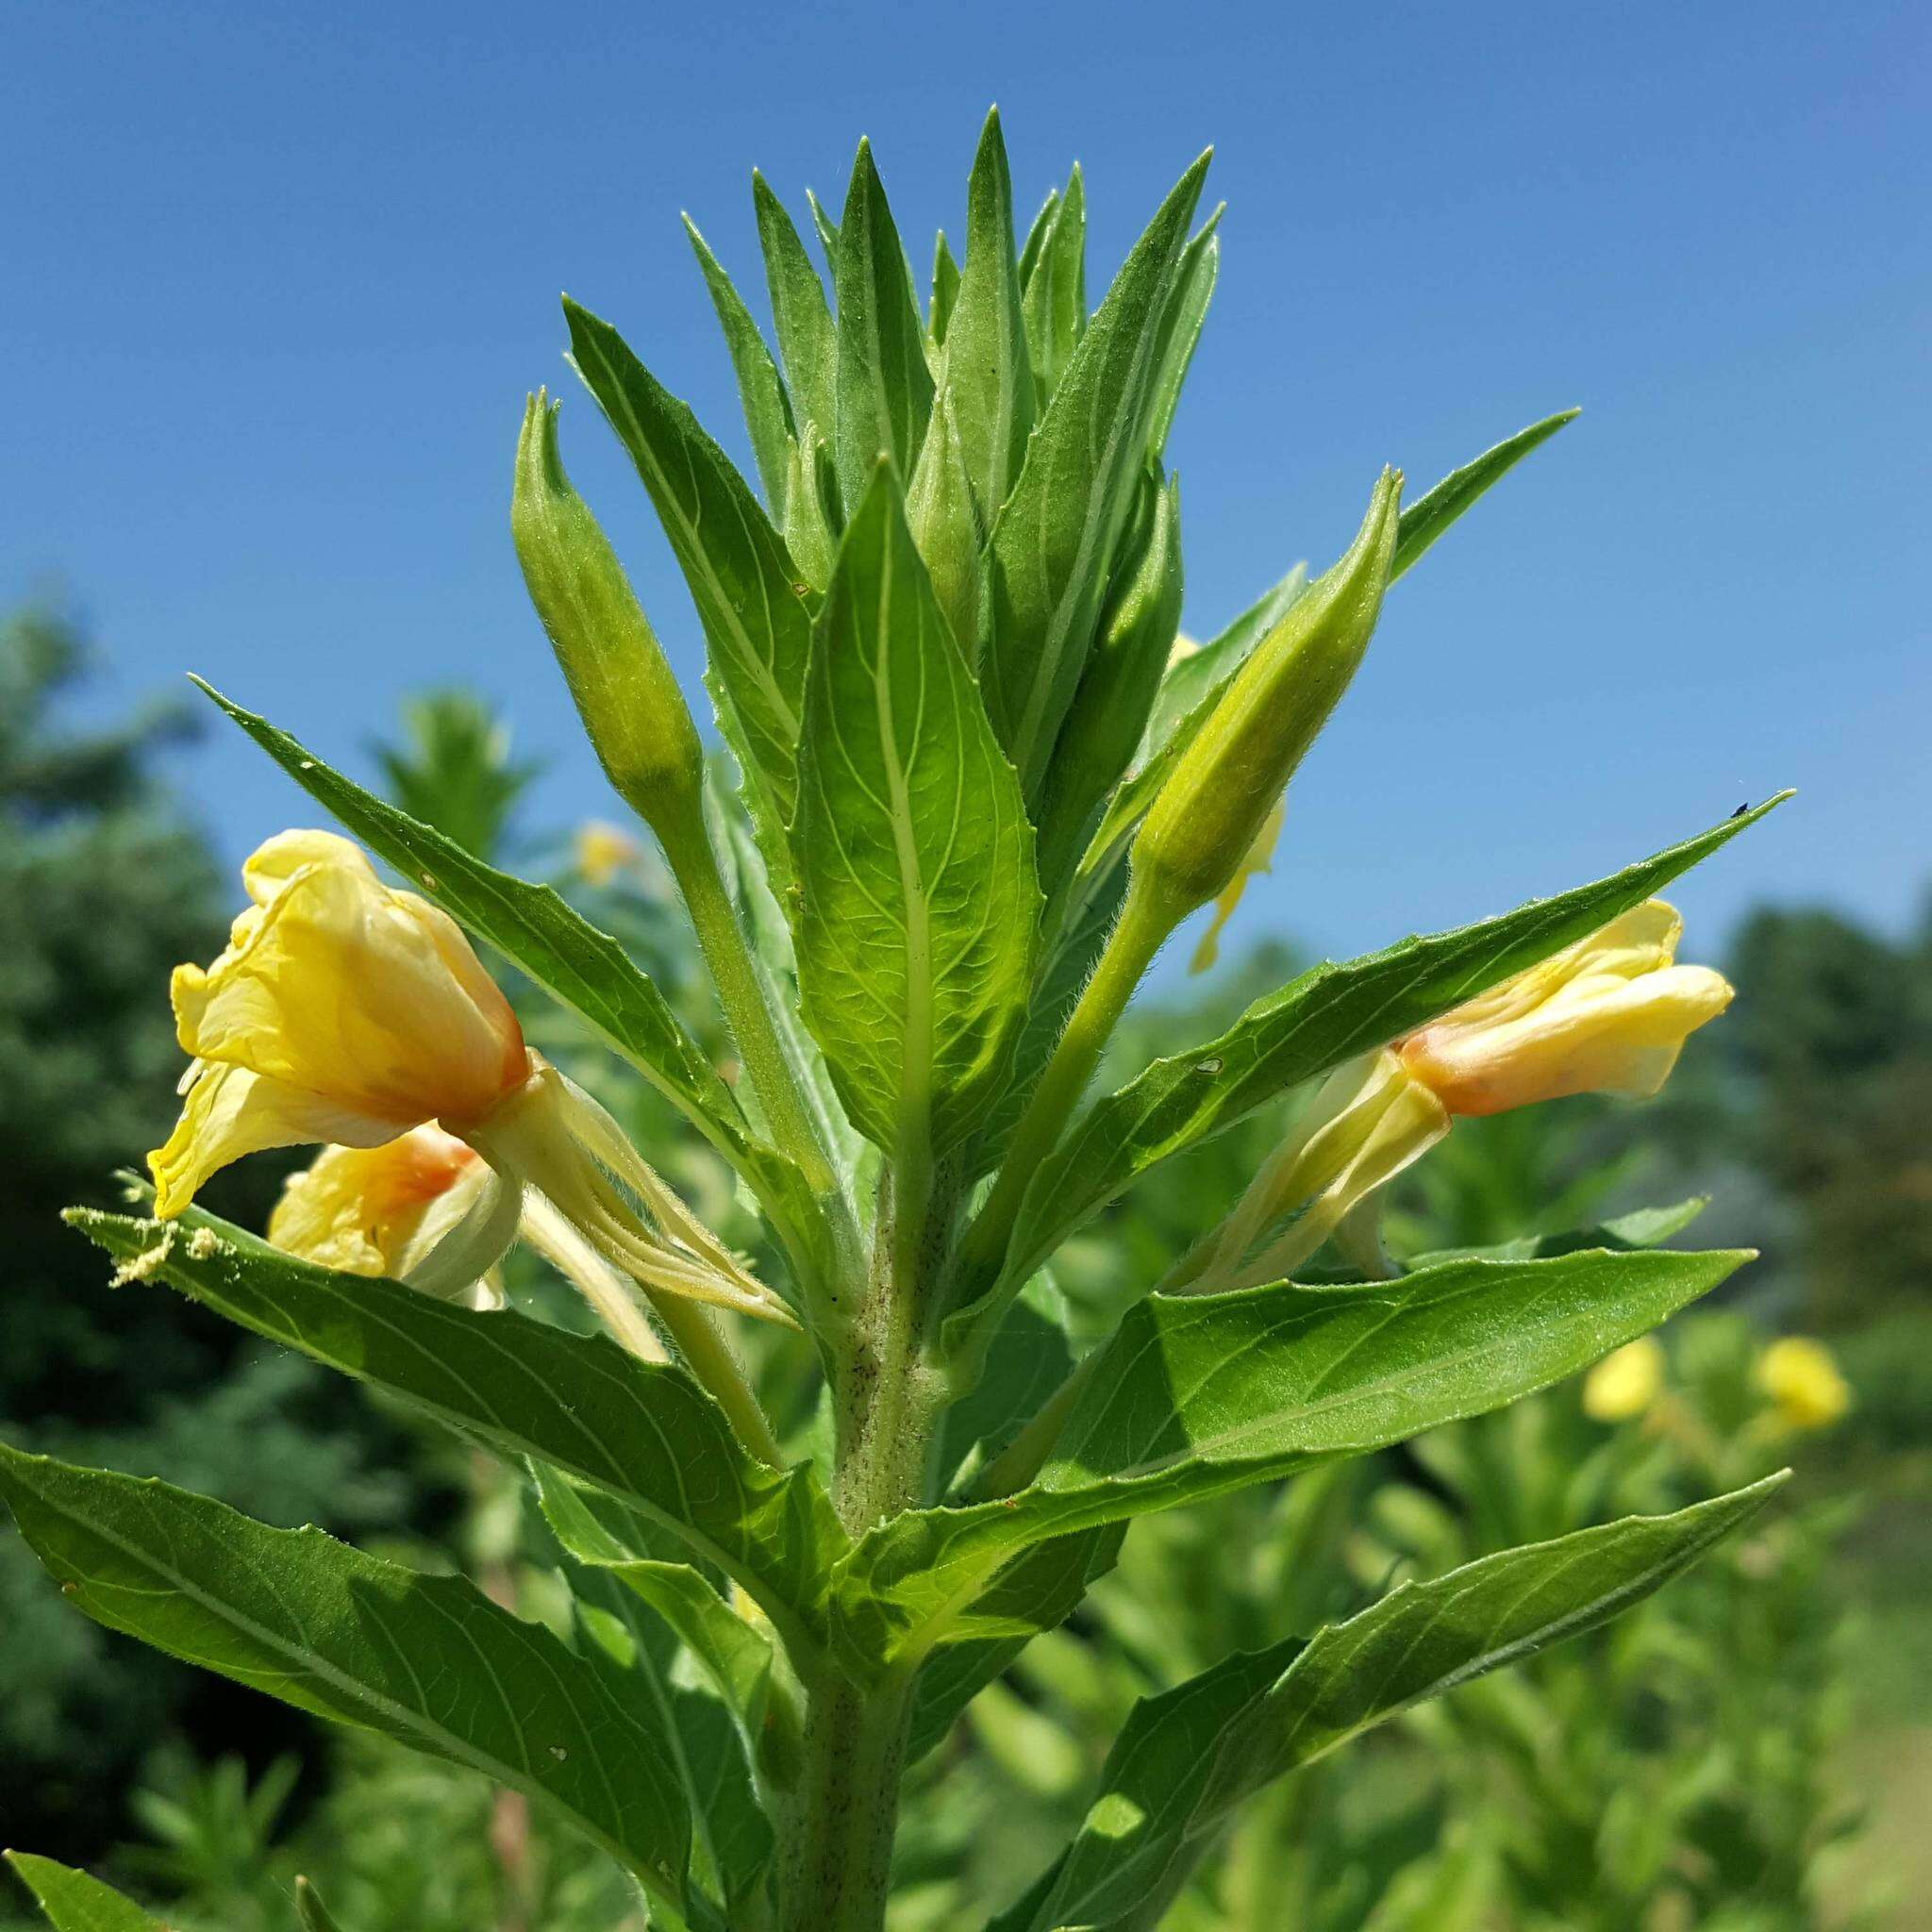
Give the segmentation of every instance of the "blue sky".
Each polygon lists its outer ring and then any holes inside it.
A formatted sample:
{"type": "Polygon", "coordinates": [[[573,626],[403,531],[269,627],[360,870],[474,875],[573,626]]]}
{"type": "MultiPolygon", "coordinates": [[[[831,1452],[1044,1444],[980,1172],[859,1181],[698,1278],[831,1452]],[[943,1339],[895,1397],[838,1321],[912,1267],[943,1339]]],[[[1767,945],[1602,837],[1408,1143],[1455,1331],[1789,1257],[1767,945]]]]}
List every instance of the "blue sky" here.
{"type": "MultiPolygon", "coordinates": [[[[1227,200],[1220,291],[1170,453],[1183,481],[1189,628],[1207,634],[1299,557],[1324,565],[1352,533],[1379,463],[1400,462],[1416,491],[1506,432],[1571,402],[1587,412],[1443,541],[1393,595],[1364,673],[1296,784],[1277,869],[1243,908],[1235,941],[1283,928],[1343,952],[1474,917],[1597,874],[1790,783],[1802,796],[1681,888],[1695,950],[1758,897],[1823,899],[1899,928],[1917,913],[1927,878],[1928,501],[1932,13],[1907,4],[1338,7],[906,6],[108,5],[64,0],[12,10],[0,89],[0,323],[10,386],[0,484],[0,597],[62,584],[96,629],[114,704],[199,671],[356,772],[405,691],[461,678],[511,708],[520,749],[553,760],[535,814],[546,822],[611,809],[522,591],[506,529],[509,463],[525,390],[562,383],[564,452],[684,672],[695,674],[695,622],[640,490],[561,361],[560,288],[608,315],[736,454],[745,446],[724,355],[676,217],[687,208],[761,308],[748,173],[837,198],[858,134],[870,134],[914,257],[962,216],[964,172],[986,104],[1002,105],[1024,215],[1075,156],[1087,170],[1096,286],[1191,156],[1217,144],[1208,197],[1227,200]]],[[[228,852],[314,809],[219,720],[178,769],[228,852]]]]}

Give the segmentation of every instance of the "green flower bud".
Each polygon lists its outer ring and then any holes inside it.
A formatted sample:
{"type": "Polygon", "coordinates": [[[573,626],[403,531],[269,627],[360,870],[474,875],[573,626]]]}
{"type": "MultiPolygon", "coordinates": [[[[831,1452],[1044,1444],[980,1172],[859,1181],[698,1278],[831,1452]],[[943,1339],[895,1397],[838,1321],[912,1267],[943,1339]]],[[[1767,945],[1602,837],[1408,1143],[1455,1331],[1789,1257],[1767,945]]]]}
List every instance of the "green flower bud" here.
{"type": "Polygon", "coordinates": [[[1374,629],[1389,577],[1397,530],[1401,474],[1385,468],[1374,489],[1364,523],[1345,555],[1294,604],[1256,648],[1160,788],[1131,849],[1136,880],[1174,923],[1221,892],[1237,872],[1285,787],[1355,675],[1374,629]]]}
{"type": "Polygon", "coordinates": [[[667,841],[682,832],[700,809],[703,752],[687,703],[615,555],[592,515],[569,482],[558,456],[555,405],[541,391],[528,400],[518,449],[511,513],[513,538],[527,587],[598,758],[616,791],[667,841]]]}
{"type": "Polygon", "coordinates": [[[906,493],[906,516],[931,579],[935,595],[970,666],[976,658],[983,531],[949,391],[943,385],[938,392],[918,460],[906,493]]]}

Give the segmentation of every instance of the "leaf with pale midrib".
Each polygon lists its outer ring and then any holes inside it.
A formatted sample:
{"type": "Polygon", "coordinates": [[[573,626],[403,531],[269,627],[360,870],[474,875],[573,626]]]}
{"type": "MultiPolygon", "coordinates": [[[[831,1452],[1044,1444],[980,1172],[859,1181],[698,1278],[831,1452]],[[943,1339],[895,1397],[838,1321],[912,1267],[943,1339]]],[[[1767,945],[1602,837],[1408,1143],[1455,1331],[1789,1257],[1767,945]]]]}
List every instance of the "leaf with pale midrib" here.
{"type": "Polygon", "coordinates": [[[1669,1581],[1760,1508],[1784,1478],[1776,1476],[1669,1516],[1630,1519],[1479,1559],[1433,1581],[1404,1585],[1350,1621],[1257,1653],[1240,1655],[1137,1707],[1109,1756],[1085,1825],[1049,1873],[986,1932],[1042,1932],[1075,1924],[1085,1932],[1152,1932],[1235,1808],[1265,1785],[1413,1705],[1607,1620],[1669,1581]]]}
{"type": "Polygon", "coordinates": [[[1407,1439],[1423,1430],[1500,1407],[1594,1361],[1709,1290],[1748,1257],[1743,1253],[1585,1252],[1542,1261],[1454,1261],[1384,1284],[1309,1287],[1290,1283],[1216,1295],[1150,1296],[1132,1307],[1101,1350],[1034,1486],[997,1502],[908,1512],[868,1532],[842,1565],[838,1586],[841,1628],[917,1657],[999,1600],[994,1581],[1019,1552],[1053,1537],[1191,1502],[1407,1439]]]}
{"type": "Polygon", "coordinates": [[[325,1269],[282,1253],[229,1224],[192,1208],[177,1223],[161,1224],[88,1209],[71,1209],[67,1219],[108,1253],[251,1331],[356,1377],[508,1456],[535,1457],[623,1498],[740,1579],[776,1621],[808,1633],[815,1624],[821,1569],[845,1542],[815,1477],[805,1466],[781,1474],[748,1457],[712,1400],[680,1368],[640,1360],[603,1337],[580,1337],[509,1310],[481,1313],[453,1307],[393,1283],[325,1269]]]}

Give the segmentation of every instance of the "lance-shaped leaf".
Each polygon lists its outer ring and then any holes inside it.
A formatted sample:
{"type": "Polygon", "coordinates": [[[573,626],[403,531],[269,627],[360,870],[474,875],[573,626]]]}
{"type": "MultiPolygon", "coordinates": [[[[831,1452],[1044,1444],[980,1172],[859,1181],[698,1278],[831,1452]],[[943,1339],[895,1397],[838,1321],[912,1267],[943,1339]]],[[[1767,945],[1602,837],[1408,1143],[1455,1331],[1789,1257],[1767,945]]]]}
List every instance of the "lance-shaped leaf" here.
{"type": "Polygon", "coordinates": [[[688,213],[682,218],[713,303],[731,358],[756,464],[773,521],[782,523],[791,459],[793,422],[778,370],[751,313],[688,213]]]}
{"type": "Polygon", "coordinates": [[[808,186],[805,192],[808,209],[811,215],[815,231],[829,267],[835,264],[840,242],[840,227],[808,186]]]}
{"type": "Polygon", "coordinates": [[[958,1630],[985,1636],[989,1604],[1011,1615],[994,1582],[1014,1553],[1051,1537],[1186,1503],[1404,1440],[1423,1430],[1501,1407],[1575,1371],[1649,1328],[1727,1276],[1748,1255],[1595,1251],[1531,1262],[1452,1262],[1388,1284],[1307,1287],[1288,1283],[1212,1296],[1149,1296],[1130,1309],[1085,1375],[1050,1457],[1031,1489],[986,1505],[908,1512],[864,1536],[841,1569],[841,1603],[863,1604],[895,1628],[888,1652],[919,1655],[958,1630]]]}
{"type": "Polygon", "coordinates": [[[1218,275],[1219,247],[1217,232],[1221,212],[1218,208],[1183,253],[1163,322],[1149,433],[1149,455],[1158,459],[1165,449],[1185,380],[1201,336],[1218,275]]]}
{"type": "Polygon", "coordinates": [[[774,1842],[771,1825],[759,1803],[753,1769],[752,1743],[736,1713],[685,1650],[675,1628],[612,1574],[572,1563],[565,1566],[583,1649],[602,1652],[617,1669],[632,1701],[647,1712],[670,1747],[662,1770],[677,1790],[691,1824],[691,1847],[682,1905],[687,1920],[725,1932],[756,1921],[774,1842]]]}
{"type": "Polygon", "coordinates": [[[1181,178],[1133,249],[1077,347],[1027,447],[1024,465],[990,537],[988,604],[981,622],[986,641],[981,667],[987,708],[1030,797],[1035,796],[1086,658],[1106,591],[1108,573],[1143,462],[1150,401],[1165,301],[1208,165],[1206,155],[1181,178]]]}
{"type": "Polygon", "coordinates": [[[1088,1110],[1035,1177],[1023,1205],[1005,1278],[1010,1287],[1027,1278],[1070,1233],[1154,1164],[1234,1124],[1270,1100],[1357,1055],[1397,1039],[1596,929],[1647,898],[1772,809],[1783,795],[1608,877],[1463,928],[1422,938],[1345,963],[1324,962],[1251,1006],[1227,1032],[1195,1049],[1162,1059],[1088,1110]]]}
{"type": "Polygon", "coordinates": [[[767,790],[779,821],[788,821],[796,796],[795,755],[810,636],[809,594],[778,534],[736,469],[690,411],[655,379],[610,325],[565,298],[574,362],[634,462],[683,573],[707,639],[708,667],[752,782],[767,790]]]}
{"type": "Polygon", "coordinates": [[[170,1224],[75,1208],[66,1218],[141,1279],[158,1279],[240,1325],[354,1377],[510,1457],[536,1458],[614,1495],[742,1583],[788,1637],[809,1646],[822,1567],[844,1542],[823,1491],[807,1467],[778,1473],[748,1456],[711,1399],[679,1367],[641,1361],[602,1337],[582,1337],[508,1310],[479,1314],[413,1291],[399,1284],[325,1269],[290,1256],[196,1208],[170,1224]]]}
{"type": "Polygon", "coordinates": [[[1029,227],[1020,251],[1018,268],[1023,290],[1032,275],[1040,255],[1051,232],[1053,221],[1058,206],[1060,192],[1057,186],[1048,191],[1029,227]]]}
{"type": "Polygon", "coordinates": [[[858,503],[882,455],[890,458],[903,481],[910,475],[924,436],[934,388],[922,325],[900,240],[867,141],[860,141],[836,248],[834,282],[838,320],[836,463],[846,505],[858,503]]]}
{"type": "Polygon", "coordinates": [[[943,347],[952,314],[958,300],[960,283],[960,269],[942,228],[936,233],[931,273],[927,317],[928,342],[936,350],[943,347]]]}
{"type": "Polygon", "coordinates": [[[632,1064],[748,1182],[797,1257],[815,1253],[820,1231],[808,1187],[790,1158],[754,1138],[734,1096],[653,983],[614,939],[589,924],[553,891],[486,865],[450,839],[346,779],[288,734],[196,679],[200,688],[344,827],[398,872],[411,889],[424,894],[577,1015],[604,1043],[632,1064]]]}
{"type": "Polygon", "coordinates": [[[836,420],[837,341],[822,281],[787,210],[758,173],[753,172],[754,201],[775,334],[797,425],[811,421],[827,433],[836,420]]]}
{"type": "Polygon", "coordinates": [[[1453,523],[1519,461],[1577,417],[1581,410],[1572,408],[1527,426],[1448,475],[1401,511],[1395,553],[1391,568],[1391,582],[1403,575],[1453,523]]]}
{"type": "Polygon", "coordinates": [[[326,1908],[316,1889],[305,1876],[297,1876],[294,1890],[297,1919],[303,1932],[341,1932],[341,1928],[326,1908]]]}
{"type": "Polygon", "coordinates": [[[105,1625],[313,1713],[371,1730],[472,1770],[552,1807],[662,1896],[682,1897],[691,1824],[664,1763],[670,1741],[601,1657],[573,1654],[550,1632],[501,1610],[464,1578],[425,1575],[359,1552],[313,1530],[274,1530],[217,1503],[157,1482],[72,1466],[0,1446],[0,1487],[24,1538],[75,1606],[105,1625]]]}
{"type": "Polygon", "coordinates": [[[1102,1773],[1095,1800],[1074,1843],[1043,1880],[990,1928],[990,1932],[1045,1932],[1074,1925],[1086,1932],[1152,1932],[1238,1806],[1267,1784],[1414,1705],[1603,1623],[1663,1586],[1760,1508],[1784,1477],[1776,1476],[1663,1518],[1633,1518],[1483,1558],[1429,1582],[1405,1584],[1355,1618],[1322,1630],[1307,1644],[1291,1641],[1235,1657],[1135,1707],[1102,1773]]]}
{"type": "Polygon", "coordinates": [[[169,1932],[169,1928],[113,1889],[84,1873],[42,1857],[8,1850],[5,1858],[37,1899],[55,1932],[169,1932]]]}
{"type": "Polygon", "coordinates": [[[1009,172],[996,108],[988,115],[969,179],[966,255],[956,303],[947,326],[945,370],[953,415],[976,499],[991,522],[1009,494],[1022,466],[1034,417],[1034,395],[1016,263],[1009,172]]]}
{"type": "Polygon", "coordinates": [[[915,1165],[944,1154],[980,1119],[1004,1075],[1026,997],[1039,907],[1030,830],[1012,772],[994,739],[906,523],[897,482],[882,464],[848,527],[821,618],[801,758],[801,798],[793,842],[803,899],[796,948],[803,1008],[850,1119],[877,1143],[915,1165]]]}
{"type": "Polygon", "coordinates": [[[1053,209],[1046,228],[1026,267],[1021,295],[1034,381],[1042,407],[1054,392],[1087,325],[1085,274],[1086,221],[1083,176],[1077,162],[1053,209]]]}

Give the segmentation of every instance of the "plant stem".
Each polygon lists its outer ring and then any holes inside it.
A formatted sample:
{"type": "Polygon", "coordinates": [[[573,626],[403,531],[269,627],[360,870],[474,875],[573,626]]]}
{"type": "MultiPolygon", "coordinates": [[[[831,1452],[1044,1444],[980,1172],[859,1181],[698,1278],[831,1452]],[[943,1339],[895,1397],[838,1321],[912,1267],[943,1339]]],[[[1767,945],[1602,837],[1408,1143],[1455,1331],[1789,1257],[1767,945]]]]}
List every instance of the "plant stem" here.
{"type": "Polygon", "coordinates": [[[1137,874],[1131,877],[1119,920],[1016,1129],[993,1188],[961,1242],[961,1259],[968,1281],[980,1281],[995,1273],[1004,1258],[1027,1185],[1058,1141],[1097,1065],[1108,1041],[1151,961],[1178,921],[1169,907],[1157,901],[1137,874]]]}
{"type": "Polygon", "coordinates": [[[825,1197],[838,1190],[829,1156],[817,1128],[759,982],[738,914],[724,886],[701,809],[694,797],[689,810],[675,816],[659,811],[654,825],[688,910],[730,1030],[754,1091],[781,1149],[797,1161],[814,1193],[825,1197]]]}
{"type": "Polygon", "coordinates": [[[832,1677],[811,1689],[803,1749],[804,1763],[796,1809],[788,1837],[784,1866],[784,1932],[879,1932],[884,1924],[910,1704],[910,1678],[893,1675],[869,1684],[832,1677]]]}

